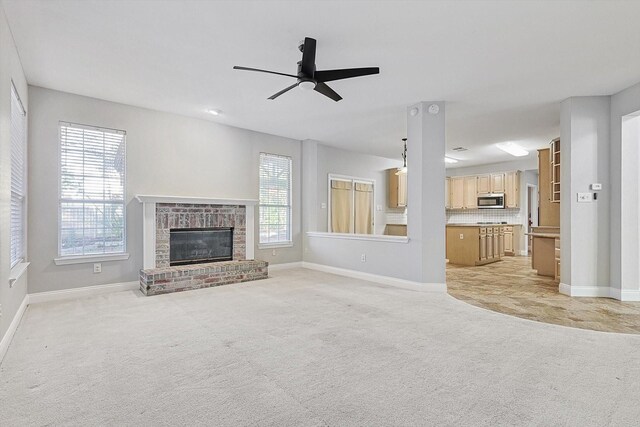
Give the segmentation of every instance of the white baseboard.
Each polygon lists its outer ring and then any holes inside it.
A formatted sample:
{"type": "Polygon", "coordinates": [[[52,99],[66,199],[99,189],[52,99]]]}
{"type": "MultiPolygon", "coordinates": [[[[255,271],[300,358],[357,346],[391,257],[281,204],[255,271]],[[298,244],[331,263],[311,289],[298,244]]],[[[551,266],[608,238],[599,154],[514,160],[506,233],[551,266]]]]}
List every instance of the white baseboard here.
{"type": "Polygon", "coordinates": [[[640,290],[621,290],[616,288],[603,286],[573,286],[563,283],[559,283],[559,292],[565,295],[576,297],[600,297],[611,298],[622,301],[640,301],[640,290]]]}
{"type": "Polygon", "coordinates": [[[15,333],[25,312],[27,307],[29,303],[29,296],[25,295],[22,302],[10,324],[5,334],[0,341],[0,363],[1,363],[7,351],[15,333]]]}
{"type": "Polygon", "coordinates": [[[302,262],[302,267],[309,269],[358,279],[414,290],[430,292],[438,292],[447,293],[447,287],[446,283],[425,283],[417,282],[385,276],[357,271],[319,264],[307,262],[302,262]]]}
{"type": "Polygon", "coordinates": [[[296,262],[277,264],[269,264],[268,269],[271,271],[277,271],[296,268],[302,268],[302,264],[301,260],[300,262],[296,262]]]}
{"type": "Polygon", "coordinates": [[[528,250],[522,250],[519,252],[520,256],[528,256],[528,250]]]}
{"type": "Polygon", "coordinates": [[[79,298],[109,293],[139,289],[140,285],[138,281],[134,281],[130,282],[126,282],[102,285],[91,286],[54,291],[34,293],[29,295],[29,304],[35,304],[39,303],[63,300],[79,298]]]}

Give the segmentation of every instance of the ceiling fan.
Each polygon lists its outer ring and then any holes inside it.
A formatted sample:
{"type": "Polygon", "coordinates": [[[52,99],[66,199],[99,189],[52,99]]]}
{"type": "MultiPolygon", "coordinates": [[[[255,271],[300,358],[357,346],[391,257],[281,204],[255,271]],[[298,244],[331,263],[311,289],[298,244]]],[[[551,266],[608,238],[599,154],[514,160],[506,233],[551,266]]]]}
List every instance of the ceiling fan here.
{"type": "Polygon", "coordinates": [[[285,93],[298,86],[307,89],[312,89],[324,95],[337,102],[343,98],[327,85],[326,82],[339,80],[375,74],[379,74],[379,68],[375,67],[344,69],[326,70],[316,70],[315,58],[316,54],[316,39],[305,37],[304,41],[300,43],[298,48],[302,53],[302,60],[298,62],[298,71],[296,75],[239,66],[232,67],[238,70],[254,71],[286,76],[296,78],[297,82],[290,86],[276,93],[267,99],[273,100],[285,93]]]}

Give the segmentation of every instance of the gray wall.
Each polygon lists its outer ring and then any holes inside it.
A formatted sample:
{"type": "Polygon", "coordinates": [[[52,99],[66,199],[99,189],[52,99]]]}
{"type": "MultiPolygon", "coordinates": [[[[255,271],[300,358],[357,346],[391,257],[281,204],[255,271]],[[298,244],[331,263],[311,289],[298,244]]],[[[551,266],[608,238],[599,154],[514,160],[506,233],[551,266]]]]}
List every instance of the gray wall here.
{"type": "Polygon", "coordinates": [[[610,253],[611,275],[611,286],[625,292],[630,292],[640,298],[640,273],[638,267],[640,257],[638,225],[640,198],[637,191],[640,186],[640,174],[638,168],[640,147],[638,141],[623,141],[621,125],[623,116],[640,111],[640,83],[611,96],[611,109],[610,113],[611,127],[610,175],[611,185],[610,189],[611,205],[610,215],[611,219],[610,229],[611,249],[610,253]]]}
{"type": "Polygon", "coordinates": [[[598,97],[574,97],[563,101],[561,109],[561,243],[561,279],[563,283],[577,287],[609,287],[610,283],[609,256],[610,252],[609,229],[610,195],[609,170],[610,134],[610,96],[600,96],[598,97]],[[577,203],[577,193],[582,192],[589,193],[591,183],[602,183],[604,191],[599,191],[597,200],[591,203],[577,203]]]}
{"type": "Polygon", "coordinates": [[[375,205],[381,206],[381,212],[374,206],[375,212],[374,221],[375,227],[374,234],[384,234],[386,211],[403,212],[405,209],[391,209],[387,207],[388,187],[387,169],[402,167],[402,161],[348,151],[317,144],[317,181],[319,201],[317,208],[317,231],[328,231],[328,174],[335,174],[370,179],[375,181],[374,189],[375,205]],[[321,207],[322,202],[326,204],[326,208],[321,207]]]}
{"type": "Polygon", "coordinates": [[[13,288],[9,288],[10,262],[10,184],[11,178],[10,155],[10,122],[11,100],[11,81],[13,81],[29,117],[28,94],[28,89],[18,54],[11,35],[2,6],[0,4],[0,306],[1,310],[0,325],[0,340],[3,338],[27,292],[27,273],[23,274],[20,279],[15,283],[13,288]]]}
{"type": "Polygon", "coordinates": [[[192,196],[258,199],[258,164],[260,151],[293,156],[293,247],[276,249],[276,255],[272,256],[272,250],[259,250],[256,245],[256,257],[274,263],[296,262],[301,260],[301,145],[299,141],[222,125],[213,122],[164,113],[31,86],[29,96],[32,107],[30,125],[30,191],[29,240],[31,265],[29,285],[29,293],[138,280],[138,271],[142,266],[142,207],[133,197],[137,194],[192,196]],[[53,261],[57,254],[58,164],[58,124],[59,120],[125,130],[127,134],[127,169],[126,192],[127,249],[131,256],[129,260],[104,262],[101,274],[93,274],[91,264],[56,266],[53,261]]]}

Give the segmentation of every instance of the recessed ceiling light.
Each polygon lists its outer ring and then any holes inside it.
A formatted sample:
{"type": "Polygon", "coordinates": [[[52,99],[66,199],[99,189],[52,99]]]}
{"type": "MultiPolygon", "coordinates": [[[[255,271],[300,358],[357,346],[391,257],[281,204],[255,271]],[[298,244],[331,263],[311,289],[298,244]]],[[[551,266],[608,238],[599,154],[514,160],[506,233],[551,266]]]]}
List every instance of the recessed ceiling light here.
{"type": "Polygon", "coordinates": [[[457,163],[458,161],[459,160],[455,159],[449,157],[445,157],[445,163],[457,163]]]}
{"type": "Polygon", "coordinates": [[[506,143],[500,143],[496,144],[497,148],[513,156],[520,157],[525,156],[529,154],[529,152],[520,146],[512,142],[508,142],[506,143]]]}
{"type": "Polygon", "coordinates": [[[207,111],[212,115],[217,116],[221,114],[221,111],[216,109],[211,109],[207,111]]]}

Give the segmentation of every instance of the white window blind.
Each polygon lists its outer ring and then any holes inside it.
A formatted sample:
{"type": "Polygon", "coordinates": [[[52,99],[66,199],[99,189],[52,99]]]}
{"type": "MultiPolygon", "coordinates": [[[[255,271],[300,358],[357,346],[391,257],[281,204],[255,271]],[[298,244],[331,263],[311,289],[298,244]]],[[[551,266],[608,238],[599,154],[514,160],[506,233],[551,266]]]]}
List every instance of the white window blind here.
{"type": "Polygon", "coordinates": [[[76,256],[102,254],[124,253],[126,249],[125,240],[125,177],[126,166],[125,155],[126,132],[117,130],[60,122],[60,192],[59,215],[59,256],[76,256]]]}
{"type": "Polygon", "coordinates": [[[26,171],[26,113],[15,88],[12,83],[11,98],[11,107],[10,130],[11,146],[10,150],[11,164],[11,187],[10,210],[10,257],[11,267],[24,260],[25,221],[26,171]]]}
{"type": "Polygon", "coordinates": [[[291,243],[291,177],[292,161],[290,157],[271,154],[261,153],[260,158],[259,183],[259,231],[261,244],[286,244],[291,243]]]}

